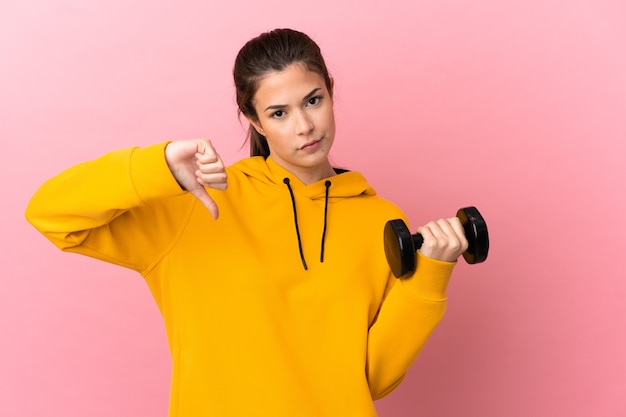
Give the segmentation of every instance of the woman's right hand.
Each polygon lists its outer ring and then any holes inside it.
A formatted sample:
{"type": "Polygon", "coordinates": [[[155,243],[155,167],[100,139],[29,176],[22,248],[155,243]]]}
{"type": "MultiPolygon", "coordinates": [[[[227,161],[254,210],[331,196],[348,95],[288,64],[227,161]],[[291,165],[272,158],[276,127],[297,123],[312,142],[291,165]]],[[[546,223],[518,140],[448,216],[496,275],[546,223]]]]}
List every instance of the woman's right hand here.
{"type": "Polygon", "coordinates": [[[169,142],[165,149],[165,157],[170,170],[177,181],[184,189],[191,193],[207,207],[213,217],[217,220],[219,212],[217,205],[207,192],[205,187],[223,190],[227,188],[227,174],[223,163],[218,153],[208,139],[195,139],[191,140],[169,142]]]}

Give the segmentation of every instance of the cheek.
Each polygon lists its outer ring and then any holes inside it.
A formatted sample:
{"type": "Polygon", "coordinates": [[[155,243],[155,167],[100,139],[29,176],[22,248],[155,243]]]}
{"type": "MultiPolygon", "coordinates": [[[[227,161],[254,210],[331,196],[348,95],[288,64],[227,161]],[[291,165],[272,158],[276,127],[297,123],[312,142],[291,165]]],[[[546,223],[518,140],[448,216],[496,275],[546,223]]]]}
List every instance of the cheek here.
{"type": "Polygon", "coordinates": [[[280,147],[280,143],[284,141],[287,135],[286,127],[283,125],[279,126],[272,126],[265,129],[268,142],[273,142],[280,147]]]}
{"type": "Polygon", "coordinates": [[[335,126],[335,122],[334,113],[331,108],[331,110],[326,114],[325,118],[326,122],[325,123],[328,129],[333,131],[334,133],[335,126]]]}
{"type": "Polygon", "coordinates": [[[281,149],[285,147],[285,144],[289,142],[287,135],[283,132],[279,130],[275,129],[267,129],[266,131],[267,135],[265,136],[271,151],[276,151],[280,152],[281,149]]]}

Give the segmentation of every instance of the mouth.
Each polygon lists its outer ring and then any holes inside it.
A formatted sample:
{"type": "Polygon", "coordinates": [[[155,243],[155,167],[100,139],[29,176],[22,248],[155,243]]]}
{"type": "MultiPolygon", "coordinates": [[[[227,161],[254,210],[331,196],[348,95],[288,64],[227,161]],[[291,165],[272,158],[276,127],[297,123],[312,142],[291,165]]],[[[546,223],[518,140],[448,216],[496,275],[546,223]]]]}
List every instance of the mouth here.
{"type": "Polygon", "coordinates": [[[306,143],[299,149],[301,150],[306,150],[314,148],[318,144],[320,143],[322,139],[316,139],[318,140],[313,140],[306,143]]]}

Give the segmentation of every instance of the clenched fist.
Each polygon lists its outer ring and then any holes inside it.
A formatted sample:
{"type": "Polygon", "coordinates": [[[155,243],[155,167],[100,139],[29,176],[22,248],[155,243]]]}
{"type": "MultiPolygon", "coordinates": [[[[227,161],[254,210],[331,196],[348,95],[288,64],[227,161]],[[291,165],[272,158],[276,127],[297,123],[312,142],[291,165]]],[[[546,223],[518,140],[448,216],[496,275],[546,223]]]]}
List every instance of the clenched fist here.
{"type": "Polygon", "coordinates": [[[449,262],[456,261],[461,254],[467,250],[468,246],[468,242],[465,236],[464,230],[458,217],[444,219],[440,219],[437,221],[432,221],[423,226],[418,228],[417,232],[421,234],[423,238],[423,242],[420,251],[423,255],[433,259],[449,262]]]}

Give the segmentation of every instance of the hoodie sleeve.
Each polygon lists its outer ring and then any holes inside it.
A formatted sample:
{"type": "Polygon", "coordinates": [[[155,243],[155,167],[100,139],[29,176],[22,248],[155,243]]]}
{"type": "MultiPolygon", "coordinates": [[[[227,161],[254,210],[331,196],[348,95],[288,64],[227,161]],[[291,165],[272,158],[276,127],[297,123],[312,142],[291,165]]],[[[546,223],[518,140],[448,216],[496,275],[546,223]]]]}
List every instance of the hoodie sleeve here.
{"type": "Polygon", "coordinates": [[[425,257],[418,252],[418,267],[414,275],[408,279],[398,280],[392,277],[392,285],[381,306],[375,323],[370,329],[368,341],[368,362],[367,370],[370,389],[374,399],[380,399],[395,389],[404,378],[406,373],[417,357],[433,331],[444,315],[447,302],[445,293],[455,262],[442,262],[425,257]]]}
{"type": "Polygon", "coordinates": [[[33,196],[26,210],[26,219],[47,238],[61,250],[79,253],[143,272],[165,250],[176,223],[163,209],[163,198],[185,194],[171,174],[164,157],[164,150],[167,142],[143,148],[128,148],[109,153],[95,160],[83,163],[73,167],[45,182],[33,196]]]}

